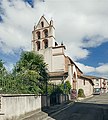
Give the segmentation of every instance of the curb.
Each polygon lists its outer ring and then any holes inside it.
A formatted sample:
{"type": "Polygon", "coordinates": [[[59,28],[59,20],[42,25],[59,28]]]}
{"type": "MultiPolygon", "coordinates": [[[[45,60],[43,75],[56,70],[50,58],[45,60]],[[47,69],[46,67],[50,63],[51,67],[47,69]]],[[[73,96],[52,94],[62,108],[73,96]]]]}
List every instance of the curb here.
{"type": "Polygon", "coordinates": [[[68,108],[71,107],[69,106],[74,104],[74,102],[71,102],[69,103],[63,107],[54,111],[47,115],[52,116],[53,116],[61,112],[62,111],[63,111],[68,108]]]}
{"type": "Polygon", "coordinates": [[[93,95],[90,96],[76,101],[77,102],[83,102],[88,100],[94,97],[93,95]]]}

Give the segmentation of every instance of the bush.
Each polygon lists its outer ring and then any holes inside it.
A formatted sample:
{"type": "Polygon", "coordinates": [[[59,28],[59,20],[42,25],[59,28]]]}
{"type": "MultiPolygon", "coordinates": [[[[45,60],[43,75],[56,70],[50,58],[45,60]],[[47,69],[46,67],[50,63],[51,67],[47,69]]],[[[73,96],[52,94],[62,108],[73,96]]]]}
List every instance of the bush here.
{"type": "Polygon", "coordinates": [[[78,92],[78,97],[85,97],[84,90],[83,89],[79,89],[78,92]]]}

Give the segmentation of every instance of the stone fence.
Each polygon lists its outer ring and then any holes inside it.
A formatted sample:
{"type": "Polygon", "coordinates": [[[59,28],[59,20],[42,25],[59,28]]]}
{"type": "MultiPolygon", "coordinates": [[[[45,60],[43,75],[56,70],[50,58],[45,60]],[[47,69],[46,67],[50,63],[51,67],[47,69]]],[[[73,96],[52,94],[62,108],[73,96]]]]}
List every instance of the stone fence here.
{"type": "Polygon", "coordinates": [[[3,94],[5,95],[0,95],[0,120],[12,120],[10,119],[14,120],[19,116],[24,114],[28,112],[30,112],[36,110],[41,110],[41,96],[32,95],[28,94],[29,95],[25,94],[27,95],[24,94],[16,95],[11,94],[13,95],[9,94],[3,94]]]}

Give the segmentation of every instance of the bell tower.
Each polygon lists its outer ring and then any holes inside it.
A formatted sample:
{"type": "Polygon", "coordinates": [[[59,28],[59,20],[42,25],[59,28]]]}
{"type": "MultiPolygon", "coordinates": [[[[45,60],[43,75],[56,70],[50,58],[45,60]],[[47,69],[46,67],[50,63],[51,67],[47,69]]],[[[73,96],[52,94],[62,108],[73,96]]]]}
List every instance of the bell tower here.
{"type": "Polygon", "coordinates": [[[34,26],[34,30],[32,32],[32,49],[33,51],[37,51],[44,50],[48,48],[55,47],[55,29],[53,25],[53,20],[52,20],[49,22],[46,20],[44,16],[42,16],[39,21],[37,25],[34,26]]]}
{"type": "Polygon", "coordinates": [[[38,53],[39,54],[43,55],[45,63],[47,64],[48,71],[51,72],[61,72],[59,71],[63,72],[65,69],[65,60],[64,55],[65,57],[64,53],[65,47],[62,42],[61,46],[60,44],[59,46],[57,42],[55,42],[55,29],[53,24],[53,20],[51,20],[48,22],[44,16],[42,16],[39,21],[37,25],[34,26],[34,30],[32,32],[32,49],[33,51],[38,53]]]}

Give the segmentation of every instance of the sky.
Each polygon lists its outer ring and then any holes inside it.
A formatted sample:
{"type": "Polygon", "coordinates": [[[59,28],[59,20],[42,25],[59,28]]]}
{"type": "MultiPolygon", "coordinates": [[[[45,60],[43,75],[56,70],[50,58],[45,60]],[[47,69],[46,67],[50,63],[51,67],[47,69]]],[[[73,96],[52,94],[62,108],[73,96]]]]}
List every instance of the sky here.
{"type": "Polygon", "coordinates": [[[108,0],[53,0],[0,0],[0,57],[4,62],[5,63],[5,67],[10,71],[18,60],[19,60],[20,54],[23,51],[30,51],[31,49],[32,32],[33,28],[34,25],[37,24],[41,16],[44,15],[48,21],[52,19],[53,19],[55,28],[56,40],[59,43],[63,42],[66,47],[66,55],[70,56],[77,66],[82,70],[84,74],[88,75],[92,75],[102,77],[108,78],[108,5],[108,0]]]}

